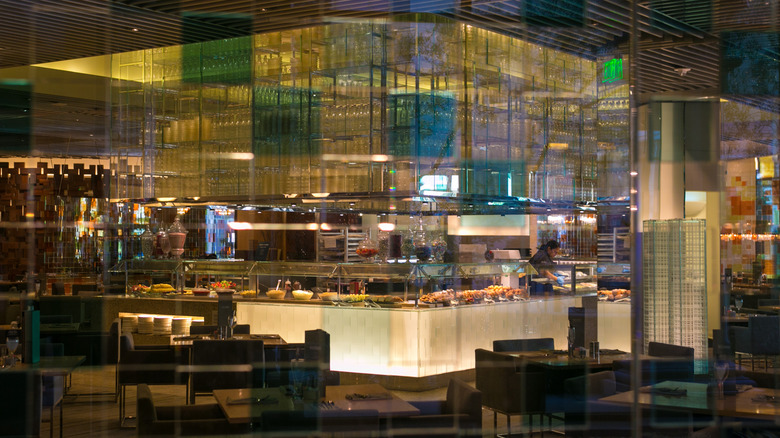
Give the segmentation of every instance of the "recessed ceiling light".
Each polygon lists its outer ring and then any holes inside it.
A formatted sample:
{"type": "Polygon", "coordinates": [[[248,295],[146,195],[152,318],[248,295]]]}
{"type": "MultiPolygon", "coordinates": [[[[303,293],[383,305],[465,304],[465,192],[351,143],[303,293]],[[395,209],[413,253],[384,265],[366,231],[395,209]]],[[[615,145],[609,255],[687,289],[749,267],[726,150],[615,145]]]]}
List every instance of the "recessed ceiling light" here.
{"type": "Polygon", "coordinates": [[[134,32],[138,32],[140,30],[137,28],[132,28],[133,33],[134,32]]]}

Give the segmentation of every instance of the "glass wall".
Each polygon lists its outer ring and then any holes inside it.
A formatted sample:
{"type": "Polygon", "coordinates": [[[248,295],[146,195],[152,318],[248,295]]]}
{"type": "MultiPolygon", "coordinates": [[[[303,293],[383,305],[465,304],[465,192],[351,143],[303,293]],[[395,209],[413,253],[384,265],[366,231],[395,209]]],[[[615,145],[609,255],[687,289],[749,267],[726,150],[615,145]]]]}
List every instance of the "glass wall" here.
{"type": "Polygon", "coordinates": [[[113,185],[113,198],[185,197],[266,197],[294,193],[371,193],[384,195],[418,192],[424,178],[437,177],[457,182],[454,195],[532,198],[571,204],[627,197],[627,90],[623,76],[603,85],[598,78],[603,69],[594,58],[567,53],[433,15],[423,14],[379,20],[326,25],[241,38],[113,55],[114,74],[120,79],[114,113],[120,132],[126,132],[113,147],[115,156],[129,154],[143,157],[142,176],[121,172],[117,177],[134,183],[113,185]],[[145,127],[143,137],[138,139],[138,129],[124,129],[139,123],[145,127]]]}

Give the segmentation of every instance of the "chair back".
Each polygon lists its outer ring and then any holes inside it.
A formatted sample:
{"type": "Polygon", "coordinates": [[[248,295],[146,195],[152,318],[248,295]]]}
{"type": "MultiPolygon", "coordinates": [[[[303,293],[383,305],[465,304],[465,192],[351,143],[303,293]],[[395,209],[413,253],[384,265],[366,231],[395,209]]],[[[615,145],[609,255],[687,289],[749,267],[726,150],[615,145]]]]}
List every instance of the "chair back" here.
{"type": "Polygon", "coordinates": [[[85,284],[73,284],[71,287],[71,294],[74,296],[78,296],[80,292],[85,291],[93,292],[97,292],[98,290],[97,284],[93,283],[87,283],[85,284]]]}
{"type": "Polygon", "coordinates": [[[40,431],[42,404],[42,379],[40,373],[27,370],[11,369],[0,372],[0,388],[2,388],[2,397],[0,397],[0,433],[4,436],[38,436],[40,431]]]}
{"type": "Polygon", "coordinates": [[[780,299],[774,298],[771,298],[767,299],[757,299],[758,307],[771,306],[780,306],[780,299]]]}
{"type": "Polygon", "coordinates": [[[445,400],[444,411],[445,414],[463,414],[468,415],[471,422],[477,425],[481,428],[482,424],[482,392],[457,378],[452,378],[449,382],[445,400]]]}
{"type": "Polygon", "coordinates": [[[55,315],[69,315],[73,323],[82,323],[82,317],[83,308],[82,303],[82,298],[77,296],[43,296],[39,298],[39,308],[41,317],[55,315]]]}
{"type": "Polygon", "coordinates": [[[529,351],[550,350],[554,350],[554,338],[531,338],[529,339],[520,339],[498,340],[493,340],[493,352],[520,352],[529,351]]]}
{"type": "Polygon", "coordinates": [[[234,327],[233,331],[233,335],[237,334],[248,335],[250,334],[250,324],[238,324],[234,327]]]}
{"type": "Polygon", "coordinates": [[[758,316],[750,316],[749,321],[750,335],[753,355],[780,355],[780,316],[776,315],[762,315],[758,316]]]}
{"type": "Polygon", "coordinates": [[[649,342],[648,347],[648,355],[656,357],[671,357],[688,358],[693,359],[695,352],[694,348],[658,342],[649,342]]]}
{"type": "Polygon", "coordinates": [[[137,384],[137,408],[136,412],[137,420],[137,432],[138,436],[149,436],[155,434],[154,424],[157,420],[157,415],[151,391],[147,384],[137,384]]]}
{"type": "Polygon", "coordinates": [[[6,316],[7,310],[10,304],[10,300],[8,298],[0,297],[0,324],[11,324],[9,323],[11,322],[6,320],[6,316]]]}
{"type": "Polygon", "coordinates": [[[53,283],[52,284],[52,288],[51,295],[56,296],[64,296],[65,294],[65,286],[63,282],[55,282],[53,283]]]}
{"type": "Polygon", "coordinates": [[[256,387],[264,387],[264,345],[262,340],[247,340],[229,339],[227,340],[194,340],[192,348],[192,363],[193,367],[191,383],[193,393],[211,392],[215,389],[226,389],[256,387]],[[227,367],[233,365],[237,367],[227,367]]]}
{"type": "Polygon", "coordinates": [[[517,415],[535,413],[545,413],[545,375],[543,371],[529,364],[521,358],[517,358],[507,354],[481,349],[475,349],[475,360],[476,389],[482,392],[482,405],[502,413],[517,415]]]}

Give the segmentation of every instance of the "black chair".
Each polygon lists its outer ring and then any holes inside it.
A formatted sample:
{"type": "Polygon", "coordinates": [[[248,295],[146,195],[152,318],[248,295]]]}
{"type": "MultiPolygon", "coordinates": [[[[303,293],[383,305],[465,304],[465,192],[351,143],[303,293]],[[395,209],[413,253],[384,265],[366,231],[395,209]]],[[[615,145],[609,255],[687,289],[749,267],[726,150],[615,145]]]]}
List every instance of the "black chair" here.
{"type": "Polygon", "coordinates": [[[156,406],[149,386],[145,384],[138,384],[137,389],[137,414],[138,422],[137,433],[139,437],[154,436],[179,436],[200,435],[221,436],[232,433],[241,433],[248,432],[248,426],[230,424],[227,420],[218,404],[214,403],[208,404],[167,406],[156,406]]]}
{"type": "Polygon", "coordinates": [[[454,378],[449,381],[445,400],[425,401],[412,401],[411,404],[420,410],[420,415],[392,420],[392,436],[411,436],[452,437],[459,436],[482,437],[482,395],[480,391],[459,379],[454,378]]]}
{"type": "MultiPolygon", "coordinates": [[[[317,380],[319,384],[324,386],[331,385],[337,385],[341,382],[339,372],[335,372],[330,369],[330,337],[329,333],[321,329],[310,330],[305,331],[305,338],[303,354],[303,358],[309,368],[318,368],[320,371],[317,380]]],[[[324,390],[320,391],[324,394],[324,390]]]]}
{"type": "Polygon", "coordinates": [[[250,325],[248,324],[237,324],[233,329],[233,335],[237,334],[248,335],[250,334],[250,325]]]}
{"type": "Polygon", "coordinates": [[[694,348],[665,343],[655,342],[650,341],[648,344],[647,355],[657,357],[682,358],[690,359],[693,362],[695,352],[694,348]]]}
{"type": "MultiPolygon", "coordinates": [[[[63,437],[63,401],[65,389],[65,376],[58,375],[52,376],[42,376],[42,406],[50,409],[49,410],[50,437],[53,437],[54,423],[54,408],[59,405],[59,436],[63,437]]],[[[40,344],[40,357],[64,356],[64,345],[61,343],[51,343],[45,342],[40,344]]]]}
{"type": "Polygon", "coordinates": [[[43,296],[39,298],[39,308],[41,317],[59,315],[66,315],[70,316],[73,323],[81,323],[82,319],[83,309],[82,298],[78,296],[43,296]]]}
{"type": "Polygon", "coordinates": [[[71,287],[71,294],[74,296],[78,296],[82,292],[97,292],[98,290],[97,284],[93,283],[89,284],[73,284],[71,287]]]}
{"type": "Polygon", "coordinates": [[[65,294],[65,287],[63,282],[55,282],[53,283],[52,284],[52,288],[51,295],[54,296],[64,296],[65,294]]]}
{"type": "Polygon", "coordinates": [[[497,414],[500,413],[507,416],[507,430],[511,434],[511,415],[528,415],[531,432],[533,431],[533,415],[540,415],[540,426],[543,426],[543,417],[547,414],[546,409],[545,388],[546,384],[544,371],[529,364],[522,358],[483,349],[475,349],[476,389],[482,392],[482,404],[494,412],[494,429],[497,428],[497,414]]]}
{"type": "Polygon", "coordinates": [[[21,304],[9,304],[6,309],[5,318],[6,324],[9,324],[14,321],[20,322],[21,312],[21,304]]]}
{"type": "Polygon", "coordinates": [[[126,427],[125,419],[126,386],[143,384],[154,385],[176,385],[187,384],[186,373],[177,372],[177,367],[188,364],[188,356],[181,351],[167,345],[155,346],[145,346],[141,348],[135,348],[132,334],[125,333],[120,336],[118,362],[116,367],[117,389],[119,396],[119,409],[120,427],[126,427]]]}
{"type": "Polygon", "coordinates": [[[768,357],[772,357],[780,355],[780,316],[776,315],[758,315],[749,317],[747,327],[732,327],[733,339],[733,348],[737,356],[738,362],[741,366],[743,355],[749,355],[751,359],[751,369],[755,369],[755,357],[763,357],[765,362],[765,369],[768,365],[768,357]]]}
{"type": "Polygon", "coordinates": [[[191,383],[189,395],[190,404],[194,404],[196,395],[201,394],[210,394],[215,389],[225,389],[259,387],[264,387],[264,345],[262,340],[247,340],[230,339],[226,340],[194,340],[192,347],[192,360],[191,383]]]}
{"type": "Polygon", "coordinates": [[[554,350],[554,338],[533,338],[529,339],[493,340],[493,352],[520,352],[546,350],[554,350]]]}
{"type": "Polygon", "coordinates": [[[107,295],[124,295],[126,292],[126,285],[122,284],[109,284],[104,286],[104,294],[107,295]]]}
{"type": "MultiPolygon", "coordinates": [[[[641,385],[646,386],[668,380],[679,381],[693,381],[694,377],[694,372],[693,361],[685,358],[667,357],[654,357],[639,360],[639,365],[641,368],[641,385]]],[[[631,377],[633,362],[631,359],[613,361],[613,370],[615,374],[616,386],[617,392],[623,392],[631,389],[631,377]]]]}
{"type": "Polygon", "coordinates": [[[570,378],[564,381],[565,407],[565,436],[583,437],[590,436],[631,436],[631,412],[629,408],[619,406],[598,401],[599,399],[616,393],[616,383],[614,371],[603,371],[570,378]]]}
{"type": "Polygon", "coordinates": [[[0,388],[2,388],[2,396],[0,396],[0,436],[29,437],[39,437],[42,406],[42,379],[40,373],[32,371],[13,368],[0,373],[0,388]]]}

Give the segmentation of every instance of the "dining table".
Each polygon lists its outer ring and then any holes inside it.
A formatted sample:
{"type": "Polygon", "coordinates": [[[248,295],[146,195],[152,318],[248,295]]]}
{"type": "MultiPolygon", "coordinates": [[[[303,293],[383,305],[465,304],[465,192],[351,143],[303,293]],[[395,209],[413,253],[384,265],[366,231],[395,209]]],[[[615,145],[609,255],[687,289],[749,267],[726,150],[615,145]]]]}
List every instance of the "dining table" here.
{"type": "Polygon", "coordinates": [[[564,370],[588,368],[593,372],[611,369],[615,360],[623,360],[631,358],[631,354],[618,350],[604,350],[602,349],[598,357],[582,356],[569,355],[566,351],[558,350],[548,350],[517,352],[508,352],[510,355],[523,358],[528,362],[551,370],[564,370]]]}
{"type": "Polygon", "coordinates": [[[250,423],[254,420],[260,418],[263,411],[291,411],[296,409],[296,404],[291,393],[283,387],[276,387],[272,388],[251,388],[229,389],[214,389],[213,396],[230,424],[241,424],[250,423]]]}
{"type": "Polygon", "coordinates": [[[666,381],[653,385],[641,387],[637,395],[633,390],[622,392],[598,399],[601,402],[632,407],[635,401],[643,408],[656,408],[687,412],[694,414],[709,414],[725,417],[759,420],[774,421],[780,416],[780,390],[768,388],[754,387],[747,385],[737,385],[736,392],[720,395],[715,387],[706,383],[671,381],[666,381]]]}
{"type": "Polygon", "coordinates": [[[402,417],[419,415],[421,410],[397,396],[379,384],[370,383],[368,384],[338,385],[325,387],[325,401],[342,410],[376,410],[380,418],[402,417]]]}
{"type": "MultiPolygon", "coordinates": [[[[199,335],[143,334],[133,333],[134,344],[139,346],[148,345],[167,345],[187,348],[192,346],[194,340],[201,340],[216,339],[213,335],[197,334],[199,335]]],[[[265,346],[278,345],[286,345],[287,343],[282,337],[277,334],[235,334],[229,339],[248,340],[262,340],[265,346]]]]}

